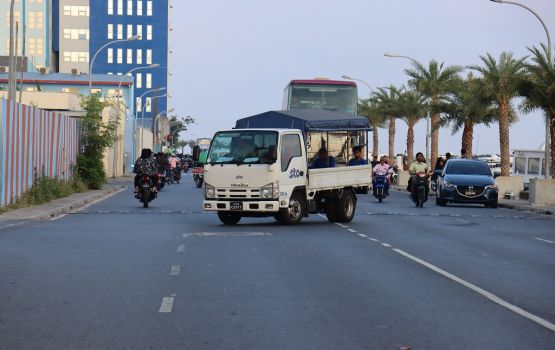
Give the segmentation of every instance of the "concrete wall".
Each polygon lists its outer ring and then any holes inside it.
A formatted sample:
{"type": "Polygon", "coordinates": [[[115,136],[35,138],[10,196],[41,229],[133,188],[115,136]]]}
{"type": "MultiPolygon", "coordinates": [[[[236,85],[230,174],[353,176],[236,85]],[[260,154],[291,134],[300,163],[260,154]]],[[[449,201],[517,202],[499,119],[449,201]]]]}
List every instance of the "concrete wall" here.
{"type": "Polygon", "coordinates": [[[530,179],[530,203],[534,205],[543,206],[555,206],[555,179],[530,179]]]}
{"type": "MultiPolygon", "coordinates": [[[[75,94],[59,92],[36,92],[24,91],[22,94],[22,103],[26,105],[34,106],[38,108],[50,110],[69,110],[73,111],[81,109],[80,104],[81,100],[80,97],[75,94]]],[[[7,98],[7,91],[0,91],[0,97],[7,98]]],[[[17,95],[19,99],[19,93],[17,95]]]]}
{"type": "Polygon", "coordinates": [[[519,195],[519,194],[524,188],[523,177],[519,176],[498,176],[495,180],[498,186],[499,192],[499,198],[504,198],[506,193],[514,193],[516,199],[519,195]]]}

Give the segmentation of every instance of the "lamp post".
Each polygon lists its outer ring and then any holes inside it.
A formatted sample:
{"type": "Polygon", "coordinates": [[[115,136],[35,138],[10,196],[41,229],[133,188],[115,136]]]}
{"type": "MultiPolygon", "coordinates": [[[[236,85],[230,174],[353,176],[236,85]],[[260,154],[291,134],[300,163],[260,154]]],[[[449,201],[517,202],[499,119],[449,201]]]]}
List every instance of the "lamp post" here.
{"type": "Polygon", "coordinates": [[[155,130],[158,130],[159,133],[159,128],[155,128],[158,118],[162,116],[162,115],[166,115],[173,112],[176,109],[172,108],[171,109],[167,109],[157,114],[154,119],[152,124],[153,140],[153,145],[155,142],[155,130]]]}
{"type": "MultiPolygon", "coordinates": [[[[552,64],[552,47],[550,34],[545,23],[541,17],[532,9],[523,4],[516,2],[512,1],[498,0],[490,0],[490,1],[503,4],[508,4],[518,6],[527,10],[533,14],[540,22],[544,29],[547,37],[548,45],[547,57],[549,66],[552,64]]],[[[546,115],[546,126],[545,141],[544,143],[545,147],[545,151],[544,155],[545,159],[545,179],[549,178],[550,166],[550,140],[550,131],[551,121],[549,115],[546,115]]]]}
{"type": "Polygon", "coordinates": [[[370,84],[369,84],[363,80],[354,78],[351,77],[346,75],[342,75],[342,78],[348,80],[361,82],[362,83],[368,87],[371,93],[373,92],[373,90],[370,84]]]}
{"type": "MultiPolygon", "coordinates": [[[[133,135],[133,159],[135,159],[136,153],[136,146],[137,126],[137,118],[138,112],[135,108],[134,122],[133,135]]],[[[144,92],[144,93],[140,95],[139,99],[141,102],[141,106],[144,107],[144,105],[142,101],[143,96],[151,92],[157,91],[161,91],[167,89],[164,87],[161,88],[148,90],[144,92]]]]}
{"type": "Polygon", "coordinates": [[[121,39],[115,40],[108,42],[99,48],[95,53],[89,65],[89,95],[91,94],[92,84],[92,70],[96,56],[105,48],[110,45],[115,43],[131,41],[137,40],[141,38],[141,35],[135,35],[126,39],[121,39]]]}
{"type": "MultiPolygon", "coordinates": [[[[426,123],[426,161],[429,162],[430,160],[430,148],[431,126],[431,119],[430,112],[429,108],[427,112],[426,123]]],[[[388,52],[387,52],[383,55],[390,58],[404,58],[410,60],[417,65],[422,65],[419,61],[409,56],[397,54],[398,53],[388,52]]],[[[430,163],[430,167],[434,165],[430,163]]]]}
{"type": "MultiPolygon", "coordinates": [[[[141,150],[143,146],[144,134],[144,116],[145,108],[147,103],[146,102],[142,105],[141,124],[141,140],[140,145],[141,143],[141,150]]],[[[151,102],[152,100],[164,97],[168,96],[166,95],[168,94],[165,94],[161,95],[152,97],[149,101],[151,102]]]]}

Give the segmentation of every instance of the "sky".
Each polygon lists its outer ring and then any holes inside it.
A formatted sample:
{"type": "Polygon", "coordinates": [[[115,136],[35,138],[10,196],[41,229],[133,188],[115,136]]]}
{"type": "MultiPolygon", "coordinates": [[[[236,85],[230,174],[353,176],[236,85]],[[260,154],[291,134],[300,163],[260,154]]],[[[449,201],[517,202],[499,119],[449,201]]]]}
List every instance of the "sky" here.
{"type": "MultiPolygon", "coordinates": [[[[320,78],[341,79],[342,74],[365,81],[372,87],[406,84],[408,79],[403,70],[411,65],[407,59],[385,57],[384,52],[394,52],[412,57],[426,65],[432,59],[451,65],[469,66],[482,63],[479,56],[489,53],[498,58],[502,51],[511,51],[517,58],[529,55],[528,47],[547,41],[545,32],[536,16],[521,7],[484,0],[246,0],[185,1],[174,0],[170,12],[170,55],[169,108],[174,108],[180,117],[193,116],[197,122],[180,135],[187,140],[213,136],[214,132],[233,127],[237,119],[271,110],[281,109],[283,90],[290,80],[320,78]]],[[[537,149],[545,139],[545,120],[541,112],[524,114],[518,110],[519,121],[511,127],[510,148],[537,149]]],[[[489,127],[477,126],[474,135],[474,154],[499,153],[498,124],[489,127]]],[[[555,34],[555,0],[518,0],[540,14],[551,33],[555,34]]],[[[440,129],[439,152],[459,153],[461,134],[452,134],[450,128],[440,129]]],[[[406,123],[398,120],[395,144],[396,154],[406,151],[406,123]]],[[[425,150],[425,120],[415,126],[415,152],[425,150]]],[[[387,129],[379,129],[379,153],[387,153],[388,142],[387,129]]],[[[359,83],[359,98],[367,98],[370,92],[367,86],[359,83]]]]}

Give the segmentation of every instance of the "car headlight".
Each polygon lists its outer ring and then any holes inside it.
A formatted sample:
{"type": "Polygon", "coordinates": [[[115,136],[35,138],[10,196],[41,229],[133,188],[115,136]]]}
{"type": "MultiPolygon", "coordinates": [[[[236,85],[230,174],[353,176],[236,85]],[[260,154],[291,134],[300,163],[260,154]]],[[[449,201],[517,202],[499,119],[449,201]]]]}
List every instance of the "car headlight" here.
{"type": "Polygon", "coordinates": [[[205,198],[215,198],[215,187],[207,184],[205,182],[205,189],[204,187],[205,194],[205,198]]]}
{"type": "Polygon", "coordinates": [[[454,189],[456,186],[449,182],[445,180],[443,182],[443,186],[448,189],[454,189]]]}
{"type": "Polygon", "coordinates": [[[279,182],[274,182],[261,187],[260,194],[261,198],[269,199],[271,198],[275,199],[279,198],[279,182]]]}
{"type": "Polygon", "coordinates": [[[498,188],[496,183],[495,183],[491,185],[487,185],[486,188],[486,189],[490,189],[497,190],[497,188],[498,188]]]}

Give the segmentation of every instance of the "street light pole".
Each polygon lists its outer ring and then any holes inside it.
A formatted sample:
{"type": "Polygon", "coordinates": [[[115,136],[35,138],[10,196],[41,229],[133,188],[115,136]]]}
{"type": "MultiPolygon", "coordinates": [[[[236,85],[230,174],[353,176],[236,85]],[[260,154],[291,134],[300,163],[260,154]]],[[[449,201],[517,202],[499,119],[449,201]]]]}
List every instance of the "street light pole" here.
{"type": "MultiPolygon", "coordinates": [[[[136,141],[137,133],[137,122],[138,112],[135,107],[134,121],[133,134],[133,158],[134,160],[136,155],[136,151],[137,139],[136,141]]],[[[142,99],[144,95],[151,92],[165,90],[165,87],[164,87],[157,89],[153,89],[145,91],[144,93],[140,95],[139,100],[140,102],[141,100],[141,106],[144,107],[144,104],[142,103],[142,99]]]]}
{"type": "Polygon", "coordinates": [[[9,64],[8,87],[8,100],[15,100],[15,78],[16,64],[15,41],[16,40],[14,33],[14,0],[11,0],[10,4],[9,19],[10,17],[9,30],[9,64]]]}
{"type": "Polygon", "coordinates": [[[159,128],[155,128],[158,118],[162,116],[162,115],[166,115],[173,112],[176,109],[172,108],[171,109],[167,109],[157,114],[154,119],[152,124],[153,140],[153,145],[155,142],[155,138],[154,136],[157,129],[159,133],[159,128]]]}
{"type": "MultiPolygon", "coordinates": [[[[534,10],[527,6],[518,2],[501,0],[490,0],[490,1],[503,4],[508,4],[518,6],[527,10],[533,14],[541,23],[545,31],[547,37],[548,45],[547,59],[550,66],[552,65],[552,50],[551,37],[547,27],[545,23],[541,17],[534,10]]],[[[548,179],[550,174],[551,167],[550,162],[551,161],[550,156],[550,141],[554,141],[550,139],[550,133],[551,119],[549,115],[546,115],[546,124],[545,143],[544,141],[545,149],[544,155],[545,159],[545,178],[548,179]]]]}
{"type": "MultiPolygon", "coordinates": [[[[360,82],[367,86],[369,90],[369,98],[371,98],[374,91],[373,90],[370,84],[369,85],[366,81],[359,79],[353,78],[350,76],[346,75],[342,75],[342,78],[347,80],[356,81],[360,82]]],[[[369,149],[369,142],[368,137],[367,137],[366,138],[366,158],[369,159],[369,153],[368,155],[369,149]]],[[[357,115],[358,113],[358,107],[357,109],[357,115]]],[[[377,155],[371,154],[374,156],[376,156],[377,155]]],[[[365,135],[368,136],[368,133],[365,135]]]]}
{"type": "MultiPolygon", "coordinates": [[[[429,107],[427,111],[426,124],[426,162],[430,162],[430,148],[431,126],[431,115],[429,107]]],[[[417,60],[409,56],[397,54],[398,53],[389,52],[385,52],[384,56],[392,58],[404,58],[410,60],[417,65],[423,66],[422,65],[418,60],[417,60]]],[[[433,166],[431,163],[428,165],[433,166]]]]}
{"type": "MultiPolygon", "coordinates": [[[[146,103],[142,105],[141,124],[141,150],[143,146],[144,134],[144,115],[145,107],[147,103],[145,102],[146,103]]],[[[160,98],[165,97],[168,95],[166,94],[162,94],[164,95],[156,96],[152,97],[149,101],[150,102],[152,102],[152,100],[160,98]]]]}

